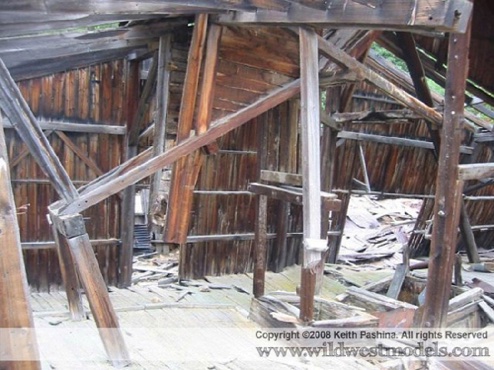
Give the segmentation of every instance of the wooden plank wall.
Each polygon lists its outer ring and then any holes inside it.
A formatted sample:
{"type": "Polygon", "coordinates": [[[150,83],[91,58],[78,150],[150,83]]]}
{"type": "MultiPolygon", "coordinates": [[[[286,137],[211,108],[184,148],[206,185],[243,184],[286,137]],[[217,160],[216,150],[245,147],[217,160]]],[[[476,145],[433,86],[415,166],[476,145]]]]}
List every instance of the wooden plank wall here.
{"type": "MultiPolygon", "coordinates": [[[[190,235],[253,234],[255,219],[255,196],[244,193],[236,194],[230,192],[246,191],[248,183],[258,181],[257,168],[257,143],[258,131],[262,125],[266,125],[271,145],[268,151],[268,169],[278,171],[291,170],[290,165],[294,163],[293,173],[298,173],[298,147],[293,145],[287,140],[289,103],[287,102],[270,111],[226,135],[219,141],[220,152],[213,156],[208,156],[201,171],[196,188],[199,194],[195,194],[190,235]],[[203,192],[221,190],[225,194],[208,194],[203,192]]],[[[187,278],[208,275],[251,272],[253,265],[253,240],[217,241],[189,243],[184,250],[186,255],[181,255],[183,278],[187,278]]],[[[287,252],[282,262],[280,258],[281,252],[274,249],[275,239],[269,240],[268,263],[270,269],[274,269],[276,265],[288,266],[298,262],[301,244],[301,236],[288,238],[287,252]]],[[[302,219],[301,206],[291,205],[288,228],[289,233],[302,231],[302,219]]],[[[268,233],[275,233],[277,221],[279,217],[277,200],[268,200],[268,233]]]]}
{"type": "MultiPolygon", "coordinates": [[[[47,119],[81,123],[102,123],[114,125],[123,125],[126,116],[125,97],[125,62],[120,60],[109,63],[53,75],[38,79],[28,80],[19,83],[20,89],[35,115],[47,119]]],[[[48,205],[57,199],[55,193],[36,163],[30,155],[23,156],[25,146],[13,130],[6,130],[11,166],[11,174],[16,204],[19,206],[28,204],[26,211],[19,214],[20,229],[22,242],[45,241],[53,241],[46,215],[48,205]]],[[[79,186],[108,171],[120,163],[122,150],[122,136],[65,132],[51,132],[48,136],[50,142],[73,181],[79,186]]],[[[62,282],[55,249],[24,250],[28,280],[32,289],[44,291],[58,287],[62,282]]],[[[86,220],[86,226],[91,239],[101,239],[120,238],[120,200],[114,196],[82,213],[86,220]]],[[[103,276],[108,284],[116,284],[118,280],[118,246],[101,245],[94,248],[103,276]]]]}

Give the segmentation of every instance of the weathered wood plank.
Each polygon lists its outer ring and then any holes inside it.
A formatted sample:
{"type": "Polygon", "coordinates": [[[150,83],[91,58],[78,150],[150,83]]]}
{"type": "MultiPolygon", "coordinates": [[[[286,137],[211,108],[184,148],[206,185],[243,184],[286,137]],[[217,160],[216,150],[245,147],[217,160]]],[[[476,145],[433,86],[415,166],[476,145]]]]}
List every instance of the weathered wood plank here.
{"type": "Polygon", "coordinates": [[[494,175],[494,163],[475,163],[471,164],[465,164],[459,165],[459,171],[458,175],[460,179],[464,181],[473,180],[480,180],[493,177],[494,175]]]}
{"type": "MultiPolygon", "coordinates": [[[[182,244],[186,241],[190,219],[190,210],[193,198],[193,192],[203,160],[202,152],[197,152],[180,159],[174,164],[169,194],[168,209],[164,234],[164,242],[182,244]]],[[[188,56],[188,61],[180,109],[176,140],[177,144],[189,137],[194,126],[194,116],[198,91],[199,80],[204,54],[208,24],[208,14],[200,14],[195,17],[194,29],[188,56]]],[[[208,82],[214,83],[214,78],[208,82]]],[[[209,97],[200,96],[208,100],[209,97]]]]}
{"type": "MultiPolygon", "coordinates": [[[[386,144],[420,148],[432,150],[436,149],[435,148],[434,143],[429,141],[410,139],[406,138],[394,137],[379,135],[364,133],[360,132],[344,131],[340,131],[338,134],[338,138],[348,139],[360,141],[366,141],[386,144]]],[[[460,149],[460,153],[465,154],[473,154],[473,147],[461,146],[460,149]]]]}
{"type": "MultiPolygon", "coordinates": [[[[72,132],[89,133],[101,134],[118,135],[126,135],[126,127],[122,126],[101,124],[86,124],[66,122],[56,121],[50,121],[38,118],[38,121],[42,130],[44,131],[48,130],[53,131],[72,132]]],[[[4,128],[12,129],[14,126],[10,121],[6,119],[4,123],[4,128]]]]}
{"type": "Polygon", "coordinates": [[[299,29],[301,85],[301,133],[302,141],[301,145],[302,159],[303,193],[303,213],[304,247],[300,294],[301,299],[300,308],[300,319],[304,322],[312,322],[314,315],[314,298],[317,275],[323,274],[323,268],[317,268],[321,261],[321,251],[309,250],[307,240],[315,239],[319,241],[321,232],[321,204],[320,191],[321,187],[320,164],[320,101],[319,97],[318,46],[317,35],[314,30],[299,29]]]}
{"type": "Polygon", "coordinates": [[[462,139],[457,133],[463,129],[463,118],[465,90],[468,68],[468,53],[470,41],[470,32],[463,35],[455,34],[450,34],[447,80],[445,95],[444,121],[441,132],[441,145],[435,195],[437,200],[434,206],[435,221],[433,225],[426,295],[425,302],[414,320],[423,327],[442,327],[446,324],[449,293],[451,289],[452,272],[455,259],[455,255],[457,232],[462,197],[463,181],[458,179],[459,148],[462,139]]]}
{"type": "Polygon", "coordinates": [[[89,237],[86,232],[84,222],[81,215],[74,215],[64,218],[60,218],[55,214],[51,214],[58,229],[66,240],[72,253],[77,269],[79,277],[89,302],[90,307],[93,315],[106,351],[111,362],[116,366],[126,366],[129,362],[129,356],[126,345],[121,332],[119,328],[118,319],[113,308],[109,297],[107,288],[99,269],[98,262],[91,246],[89,237]]]}
{"type": "MultiPolygon", "coordinates": [[[[272,198],[295,204],[302,205],[304,204],[302,189],[290,188],[286,188],[260,183],[250,183],[247,189],[251,192],[260,195],[265,195],[272,198]]],[[[321,208],[327,211],[339,211],[341,203],[335,194],[323,192],[320,192],[321,202],[320,200],[321,208]]]]}
{"type": "Polygon", "coordinates": [[[326,11],[311,9],[299,4],[293,3],[289,10],[284,12],[264,10],[260,9],[255,12],[234,12],[218,15],[218,22],[226,24],[250,24],[254,25],[265,24],[288,25],[315,24],[329,28],[344,28],[351,27],[367,29],[394,30],[456,32],[461,33],[465,32],[468,20],[472,11],[472,5],[469,1],[461,0],[387,0],[373,6],[368,2],[363,4],[359,1],[336,0],[327,5],[326,11]]]}
{"type": "MultiPolygon", "coordinates": [[[[170,88],[170,81],[171,73],[169,65],[172,61],[172,35],[168,34],[160,38],[159,46],[158,59],[157,92],[156,90],[156,121],[154,125],[153,150],[153,156],[157,156],[163,153],[165,150],[167,130],[167,120],[169,104],[170,88]]],[[[159,194],[160,186],[163,174],[163,169],[159,169],[153,176],[150,184],[149,205],[149,217],[152,218],[160,211],[161,200],[159,194]]]]}
{"type": "Polygon", "coordinates": [[[40,370],[41,366],[33,319],[28,295],[29,291],[24,263],[22,256],[19,228],[15,211],[16,209],[9,177],[7,150],[0,117],[0,243],[0,271],[2,271],[0,278],[0,329],[2,333],[0,337],[0,346],[2,355],[0,361],[0,368],[18,370],[40,370]],[[22,330],[22,336],[17,330],[22,330]]]}

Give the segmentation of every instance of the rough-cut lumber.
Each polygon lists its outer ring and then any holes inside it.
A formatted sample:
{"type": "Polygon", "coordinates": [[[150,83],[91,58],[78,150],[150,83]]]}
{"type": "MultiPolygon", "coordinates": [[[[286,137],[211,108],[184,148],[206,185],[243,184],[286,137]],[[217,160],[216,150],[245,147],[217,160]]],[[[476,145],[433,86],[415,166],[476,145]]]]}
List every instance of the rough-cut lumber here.
{"type": "Polygon", "coordinates": [[[449,44],[448,69],[445,96],[444,120],[441,132],[441,145],[438,163],[438,172],[436,182],[436,201],[434,207],[434,219],[429,262],[428,279],[425,302],[421,307],[415,320],[422,327],[444,327],[446,321],[449,293],[451,289],[452,271],[455,259],[456,239],[462,199],[463,181],[458,179],[459,149],[462,137],[456,133],[463,129],[464,94],[468,68],[468,56],[470,33],[464,35],[454,34],[450,35],[449,44]]]}
{"type": "MultiPolygon", "coordinates": [[[[165,242],[183,244],[187,236],[193,197],[193,192],[203,161],[203,154],[198,151],[179,159],[174,165],[172,172],[164,237],[165,242]]],[[[204,53],[208,24],[208,14],[200,14],[195,17],[194,29],[188,55],[188,61],[180,107],[176,141],[177,145],[189,137],[194,127],[194,118],[199,81],[204,53]]],[[[208,82],[214,84],[214,78],[207,78],[208,82]]],[[[201,95],[201,99],[210,99],[210,97],[201,95]]],[[[216,59],[217,53],[213,57],[216,59]]]]}
{"type": "Polygon", "coordinates": [[[245,24],[251,24],[255,25],[264,24],[288,25],[315,24],[328,28],[341,28],[352,27],[366,29],[395,30],[457,32],[465,32],[467,22],[472,10],[472,3],[465,0],[392,0],[380,2],[374,6],[368,1],[363,4],[359,1],[333,0],[323,9],[311,9],[299,4],[293,3],[289,10],[284,12],[265,10],[260,9],[255,12],[232,12],[220,15],[217,20],[222,23],[245,24]]]}
{"type": "Polygon", "coordinates": [[[51,181],[54,188],[62,199],[68,202],[74,200],[78,196],[77,191],[44,134],[28,106],[17,86],[10,75],[4,63],[0,59],[0,102],[2,109],[8,117],[41,168],[51,181]]]}
{"type": "Polygon", "coordinates": [[[471,303],[476,302],[481,300],[484,293],[483,289],[478,287],[469,290],[449,300],[448,305],[448,312],[452,312],[461,308],[471,303]]]}
{"type": "Polygon", "coordinates": [[[288,185],[302,187],[303,183],[302,175],[298,174],[289,173],[276,171],[265,170],[261,170],[260,180],[262,181],[271,182],[288,185]]]}
{"type": "Polygon", "coordinates": [[[252,104],[236,112],[215,121],[206,133],[188,138],[158,157],[149,158],[149,153],[140,155],[133,160],[116,168],[112,172],[88,185],[80,194],[79,200],[63,206],[60,211],[66,214],[77,213],[122,190],[128,185],[139,181],[153,173],[158,169],[173,163],[178,159],[206,145],[255,117],[297,94],[300,90],[300,80],[295,80],[281,87],[262,97],[252,104]]]}
{"type": "MultiPolygon", "coordinates": [[[[259,194],[256,198],[256,212],[255,229],[254,252],[253,290],[254,297],[258,298],[264,295],[265,289],[265,274],[267,267],[267,252],[268,248],[267,241],[267,215],[268,211],[267,206],[267,196],[259,194]]],[[[256,119],[256,124],[258,125],[257,144],[258,159],[257,164],[257,172],[260,176],[262,169],[267,167],[268,135],[268,128],[264,120],[256,119]]]]}
{"type": "Polygon", "coordinates": [[[86,319],[86,316],[82,298],[81,285],[76,270],[74,260],[69,247],[65,242],[65,239],[59,237],[59,233],[56,227],[52,224],[52,231],[58,255],[58,259],[68,303],[70,315],[73,321],[80,321],[86,319]]]}
{"type": "MultiPolygon", "coordinates": [[[[126,287],[131,285],[132,281],[132,273],[134,238],[135,210],[135,198],[136,188],[135,184],[131,184],[123,190],[120,219],[121,225],[121,237],[122,243],[119,252],[119,287],[126,287]]],[[[134,158],[137,153],[137,144],[139,140],[137,137],[139,130],[133,126],[137,124],[135,119],[138,111],[140,78],[139,80],[139,63],[134,61],[130,61],[127,66],[128,71],[127,80],[126,102],[127,108],[126,127],[129,129],[126,131],[132,135],[126,134],[124,141],[124,146],[126,149],[122,154],[122,161],[128,160],[134,158]],[[134,144],[129,146],[129,142],[134,144]]]]}
{"type": "MultiPolygon", "coordinates": [[[[435,148],[433,143],[428,141],[419,140],[404,138],[386,136],[380,135],[349,131],[342,131],[338,133],[338,138],[355,140],[362,141],[367,141],[386,144],[392,145],[396,145],[421,148],[432,150],[436,149],[435,148]]],[[[464,146],[460,146],[460,153],[467,154],[472,154],[473,148],[464,146]]]]}
{"type": "Polygon", "coordinates": [[[493,177],[494,175],[494,163],[475,163],[471,164],[465,164],[459,165],[459,170],[458,174],[459,178],[464,181],[473,180],[480,180],[493,177]]]}
{"type": "MultiPolygon", "coordinates": [[[[276,199],[295,204],[302,205],[304,204],[304,199],[302,191],[296,188],[287,188],[270,185],[259,183],[250,183],[248,187],[249,191],[256,194],[263,195],[276,199]]],[[[335,194],[323,192],[320,192],[321,202],[321,207],[326,211],[339,211],[341,204],[341,200],[337,199],[335,194]]]]}
{"type": "Polygon", "coordinates": [[[302,142],[301,146],[302,158],[303,193],[303,219],[304,241],[303,263],[301,275],[301,282],[300,295],[301,299],[300,308],[300,319],[304,322],[311,322],[314,317],[314,296],[316,289],[317,274],[323,274],[321,263],[322,255],[321,251],[308,250],[306,241],[314,239],[319,240],[321,231],[321,205],[320,190],[321,186],[320,169],[320,113],[319,86],[317,35],[315,31],[299,28],[300,57],[301,93],[301,132],[302,142]]]}
{"type": "Polygon", "coordinates": [[[375,72],[365,65],[350,56],[344,51],[336,47],[330,42],[319,36],[318,37],[318,43],[320,52],[343,67],[353,69],[362,75],[364,79],[379,89],[386,95],[396,100],[418,114],[423,118],[437,125],[441,125],[443,118],[441,114],[412,96],[394,84],[390,82],[375,72]]]}
{"type": "MultiPolygon", "coordinates": [[[[153,157],[162,154],[165,150],[166,139],[167,129],[166,131],[167,116],[169,104],[171,71],[168,64],[172,61],[172,38],[171,33],[161,37],[159,42],[158,63],[157,85],[156,92],[156,119],[154,125],[153,150],[153,157]]],[[[161,210],[161,200],[159,194],[160,187],[163,174],[163,169],[159,169],[153,176],[150,184],[149,205],[149,214],[150,218],[155,216],[155,214],[161,210]]]]}
{"type": "Polygon", "coordinates": [[[89,237],[85,230],[84,220],[81,215],[74,215],[58,218],[57,214],[50,214],[58,229],[66,240],[69,246],[75,261],[81,283],[84,288],[87,298],[107,354],[111,362],[116,366],[126,366],[129,362],[129,356],[126,345],[121,332],[119,328],[118,319],[112,306],[106,285],[100,272],[99,266],[90,243],[89,237]]]}
{"type": "Polygon", "coordinates": [[[0,117],[0,243],[0,332],[0,346],[2,355],[0,361],[0,368],[16,370],[37,370],[42,368],[39,360],[39,354],[34,325],[29,299],[29,292],[24,263],[22,256],[19,229],[15,209],[15,205],[9,177],[7,150],[0,117]]]}
{"type": "MultiPolygon", "coordinates": [[[[58,121],[53,121],[44,119],[36,118],[40,126],[43,131],[49,130],[52,131],[77,132],[84,133],[107,134],[112,135],[126,135],[126,127],[122,126],[103,124],[85,124],[68,122],[58,121]]],[[[4,124],[4,128],[12,129],[14,126],[9,120],[5,120],[4,124]]]]}
{"type": "MultiPolygon", "coordinates": [[[[34,250],[49,249],[53,249],[57,247],[56,242],[54,241],[47,241],[43,242],[22,242],[21,245],[23,250],[34,250]]],[[[110,239],[93,239],[90,241],[92,246],[94,247],[106,245],[111,246],[117,246],[121,244],[121,241],[118,239],[112,238],[110,239]]]]}

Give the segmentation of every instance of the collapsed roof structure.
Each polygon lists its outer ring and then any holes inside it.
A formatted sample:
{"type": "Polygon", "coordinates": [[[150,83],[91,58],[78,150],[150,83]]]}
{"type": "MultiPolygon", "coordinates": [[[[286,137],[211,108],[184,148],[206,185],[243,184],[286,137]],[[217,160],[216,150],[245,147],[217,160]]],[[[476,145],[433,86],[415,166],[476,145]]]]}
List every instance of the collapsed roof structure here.
{"type": "MultiPolygon", "coordinates": [[[[435,277],[418,320],[423,326],[442,327],[450,288],[458,225],[471,261],[479,261],[477,246],[489,247],[493,238],[491,219],[492,181],[492,116],[494,75],[488,67],[493,51],[492,3],[486,0],[390,0],[138,1],[99,0],[95,1],[7,1],[0,4],[0,101],[6,138],[2,139],[2,230],[9,227],[13,233],[2,236],[1,269],[12,273],[0,276],[0,316],[8,327],[29,326],[30,316],[26,301],[27,283],[43,290],[63,282],[74,318],[82,315],[79,285],[83,286],[99,328],[119,328],[105,285],[127,286],[131,282],[136,190],[150,188],[151,218],[160,216],[167,201],[162,241],[179,245],[182,278],[254,270],[254,295],[263,296],[265,268],[276,270],[301,262],[301,320],[311,321],[316,282],[325,260],[336,261],[354,177],[364,178],[366,191],[413,194],[426,197],[410,246],[412,253],[429,252],[426,225],[432,218],[429,271],[435,277]],[[403,73],[370,49],[376,43],[403,59],[410,73],[403,73]],[[171,168],[171,182],[166,198],[159,194],[164,168],[171,168]],[[442,94],[429,91],[426,77],[445,87],[442,94]],[[24,205],[16,218],[12,194],[18,207],[24,205]],[[24,250],[27,278],[24,272],[20,250],[24,250]]],[[[102,338],[110,358],[127,360],[126,346],[119,331],[102,331],[102,338]]]]}

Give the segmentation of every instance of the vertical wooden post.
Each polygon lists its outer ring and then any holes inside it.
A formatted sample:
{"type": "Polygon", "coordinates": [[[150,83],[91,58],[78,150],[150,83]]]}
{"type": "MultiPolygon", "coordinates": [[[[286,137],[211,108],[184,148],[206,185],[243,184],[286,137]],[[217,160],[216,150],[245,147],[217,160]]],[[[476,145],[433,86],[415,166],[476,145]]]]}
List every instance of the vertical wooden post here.
{"type": "MultiPolygon", "coordinates": [[[[122,243],[119,252],[119,267],[118,286],[121,288],[126,287],[131,285],[132,277],[132,273],[134,238],[135,208],[135,183],[125,188],[121,205],[121,237],[122,243]]],[[[127,134],[124,140],[123,146],[126,150],[122,157],[123,162],[132,158],[137,154],[138,134],[138,128],[133,126],[139,126],[139,122],[135,120],[138,109],[139,97],[139,62],[129,62],[127,66],[127,86],[126,93],[127,121],[127,134]]]]}
{"type": "Polygon", "coordinates": [[[304,256],[302,270],[300,295],[301,303],[300,319],[304,322],[309,322],[313,320],[314,312],[314,301],[316,274],[322,274],[324,270],[315,267],[320,263],[322,250],[314,249],[311,240],[320,240],[321,229],[320,166],[320,112],[318,66],[318,43],[316,33],[312,30],[299,28],[301,84],[301,116],[302,152],[303,199],[304,256]]]}
{"type": "Polygon", "coordinates": [[[446,81],[444,119],[441,134],[441,146],[439,156],[439,164],[436,185],[434,216],[429,263],[428,278],[425,302],[418,313],[418,320],[422,327],[443,327],[446,323],[449,294],[451,289],[452,273],[455,258],[456,238],[461,206],[463,183],[458,177],[459,150],[462,135],[464,116],[464,94],[468,69],[468,57],[470,34],[469,30],[466,34],[449,34],[449,46],[448,65],[446,81]]]}
{"type": "Polygon", "coordinates": [[[86,316],[83,304],[80,283],[75,266],[75,263],[71,252],[67,244],[64,243],[64,239],[60,237],[59,233],[55,225],[52,225],[52,231],[58,254],[58,258],[63,281],[68,303],[72,321],[80,321],[86,319],[86,316]]]}
{"type": "MultiPolygon", "coordinates": [[[[167,34],[164,36],[160,37],[159,45],[158,64],[157,90],[156,94],[157,108],[153,142],[153,156],[161,155],[165,150],[166,140],[166,126],[169,98],[170,77],[171,73],[169,67],[171,60],[171,46],[172,34],[167,34]]],[[[163,174],[163,170],[161,169],[154,174],[150,185],[149,208],[149,214],[150,220],[160,209],[161,201],[159,196],[159,192],[161,181],[163,174]]]]}
{"type": "Polygon", "coordinates": [[[119,328],[118,319],[111,303],[105,282],[100,272],[98,262],[93,251],[88,234],[86,232],[84,220],[80,214],[65,216],[59,216],[52,213],[52,219],[55,223],[57,228],[66,240],[74,257],[75,262],[79,273],[80,280],[86,293],[88,301],[106,351],[110,360],[114,366],[119,367],[126,366],[130,361],[126,345],[121,332],[119,328]]]}
{"type": "MultiPolygon", "coordinates": [[[[265,291],[265,274],[267,266],[267,196],[257,195],[256,200],[257,204],[255,229],[254,252],[253,292],[255,298],[263,296],[265,291]]],[[[266,125],[267,121],[257,118],[256,121],[258,133],[257,162],[258,178],[262,169],[266,168],[267,156],[266,157],[268,132],[266,125]]]]}
{"type": "Polygon", "coordinates": [[[28,294],[27,280],[24,263],[22,256],[19,229],[17,221],[16,210],[10,180],[7,152],[0,116],[0,259],[0,368],[16,370],[34,370],[41,369],[37,342],[28,294]]]}

